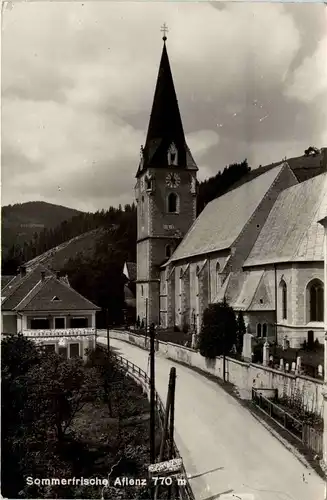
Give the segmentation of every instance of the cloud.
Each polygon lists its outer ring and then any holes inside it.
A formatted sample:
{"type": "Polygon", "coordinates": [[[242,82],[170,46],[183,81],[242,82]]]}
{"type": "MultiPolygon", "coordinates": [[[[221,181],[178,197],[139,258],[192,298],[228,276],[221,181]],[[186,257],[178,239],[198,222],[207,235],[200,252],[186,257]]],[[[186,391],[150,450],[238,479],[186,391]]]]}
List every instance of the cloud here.
{"type": "Polygon", "coordinates": [[[91,210],[132,201],[140,145],[144,143],[152,102],[162,44],[159,30],[164,20],[169,26],[167,46],[188,144],[198,164],[200,178],[213,174],[228,164],[248,158],[250,165],[264,164],[284,156],[286,151],[295,157],[311,144],[317,145],[326,138],[325,117],[322,104],[326,96],[326,77],[323,64],[326,41],[322,39],[321,13],[326,11],[322,5],[303,6],[274,4],[232,3],[215,5],[211,3],[111,2],[26,2],[14,4],[13,10],[5,12],[2,42],[2,145],[3,204],[39,199],[91,210]]]}
{"type": "Polygon", "coordinates": [[[327,35],[319,42],[314,54],[310,57],[306,57],[300,66],[296,70],[293,75],[292,82],[286,90],[285,92],[287,96],[292,97],[304,102],[310,102],[322,94],[326,94],[327,86],[327,66],[326,62],[327,46],[327,35]]]}

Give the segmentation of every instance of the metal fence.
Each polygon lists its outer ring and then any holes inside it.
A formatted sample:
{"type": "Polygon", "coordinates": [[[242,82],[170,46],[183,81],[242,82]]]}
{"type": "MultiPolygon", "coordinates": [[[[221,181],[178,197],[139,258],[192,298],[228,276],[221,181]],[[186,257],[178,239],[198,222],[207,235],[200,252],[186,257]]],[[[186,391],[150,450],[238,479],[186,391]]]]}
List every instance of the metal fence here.
{"type": "MultiPolygon", "coordinates": [[[[131,374],[135,376],[142,384],[145,389],[149,390],[150,379],[146,372],[136,365],[130,361],[123,357],[111,351],[111,353],[124,368],[131,374]]],[[[183,464],[182,474],[185,479],[186,483],[185,485],[178,484],[178,494],[180,500],[195,500],[193,492],[188,479],[186,471],[183,464]]],[[[159,394],[155,390],[155,398],[156,412],[158,416],[161,427],[163,428],[165,415],[165,408],[159,394]]],[[[174,441],[173,458],[182,458],[174,441]]],[[[107,349],[104,345],[98,344],[99,347],[107,352],[107,349]]],[[[167,447],[168,445],[168,439],[167,441],[167,447]]]]}
{"type": "Polygon", "coordinates": [[[322,456],[323,444],[323,434],[322,430],[316,429],[299,420],[276,404],[276,403],[262,395],[260,392],[263,389],[259,389],[252,388],[252,400],[258,408],[276,422],[280,426],[288,432],[306,447],[319,456],[322,456]]]}

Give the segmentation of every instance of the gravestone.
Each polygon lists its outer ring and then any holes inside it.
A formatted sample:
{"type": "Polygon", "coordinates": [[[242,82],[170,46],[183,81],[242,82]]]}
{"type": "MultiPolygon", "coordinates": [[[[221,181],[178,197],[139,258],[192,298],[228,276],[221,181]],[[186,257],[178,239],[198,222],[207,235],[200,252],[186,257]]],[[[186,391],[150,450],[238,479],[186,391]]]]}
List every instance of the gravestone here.
{"type": "Polygon", "coordinates": [[[263,350],[263,365],[266,366],[268,365],[269,361],[269,343],[267,341],[264,343],[263,350]]]}
{"type": "Polygon", "coordinates": [[[280,359],[280,364],[279,368],[280,370],[284,370],[284,360],[282,359],[280,359]]]}
{"type": "Polygon", "coordinates": [[[292,372],[295,372],[296,368],[296,363],[294,362],[292,362],[291,369],[292,372]]]}
{"type": "Polygon", "coordinates": [[[289,363],[286,363],[285,366],[285,371],[288,372],[289,370],[289,363]]]}
{"type": "Polygon", "coordinates": [[[244,361],[251,362],[252,360],[252,351],[253,339],[253,335],[249,333],[245,333],[243,337],[243,348],[242,353],[244,361]]]}
{"type": "Polygon", "coordinates": [[[318,375],[319,377],[323,377],[323,367],[322,365],[318,365],[318,375]]]}
{"type": "Polygon", "coordinates": [[[296,366],[296,372],[299,373],[300,373],[301,369],[301,357],[299,356],[297,357],[296,366]]]}
{"type": "Polygon", "coordinates": [[[197,347],[197,336],[194,332],[192,335],[192,340],[191,345],[192,349],[196,349],[197,347]]]}

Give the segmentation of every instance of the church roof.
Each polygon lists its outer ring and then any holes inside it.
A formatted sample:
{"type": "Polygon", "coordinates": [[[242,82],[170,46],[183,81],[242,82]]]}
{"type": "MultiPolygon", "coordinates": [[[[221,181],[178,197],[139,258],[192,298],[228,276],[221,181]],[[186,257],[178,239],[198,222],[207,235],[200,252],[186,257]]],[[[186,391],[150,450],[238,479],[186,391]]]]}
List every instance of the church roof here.
{"type": "Polygon", "coordinates": [[[283,169],[288,167],[283,164],[264,173],[260,176],[245,184],[208,203],[194,223],[172,256],[170,262],[189,257],[230,248],[245,226],[259,205],[262,200],[283,169]]]}
{"type": "Polygon", "coordinates": [[[178,167],[185,167],[197,170],[196,164],[186,143],[182,122],[167,51],[166,42],[164,44],[159,69],[152,108],[146,141],[143,151],[143,159],[140,164],[136,177],[143,171],[149,167],[168,167],[168,149],[173,143],[178,151],[178,167]]]}
{"type": "Polygon", "coordinates": [[[327,212],[327,174],[321,174],[311,179],[291,187],[280,193],[260,233],[248,258],[243,267],[263,265],[272,263],[296,261],[323,261],[323,247],[324,229],[318,222],[327,212]]]}

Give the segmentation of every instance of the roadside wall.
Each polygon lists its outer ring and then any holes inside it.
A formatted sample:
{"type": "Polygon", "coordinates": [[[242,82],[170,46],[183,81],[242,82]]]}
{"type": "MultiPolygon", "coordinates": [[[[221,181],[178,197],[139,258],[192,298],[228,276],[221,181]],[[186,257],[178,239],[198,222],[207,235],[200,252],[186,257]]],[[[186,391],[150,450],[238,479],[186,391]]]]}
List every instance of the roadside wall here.
{"type": "MultiPolygon", "coordinates": [[[[257,364],[243,362],[226,357],[226,379],[236,386],[242,398],[251,399],[251,387],[277,389],[280,397],[284,394],[290,397],[296,392],[300,393],[304,405],[309,407],[310,410],[318,414],[322,414],[323,408],[323,382],[306,376],[287,373],[257,364]]],[[[170,343],[157,341],[158,353],[171,359],[199,369],[204,372],[209,373],[219,378],[223,379],[223,357],[218,357],[213,360],[209,360],[205,358],[198,352],[193,349],[170,343]]],[[[143,348],[148,348],[148,340],[143,336],[127,332],[110,330],[110,338],[125,341],[143,348]]],[[[107,334],[104,331],[98,330],[98,335],[102,336],[107,334]]]]}

